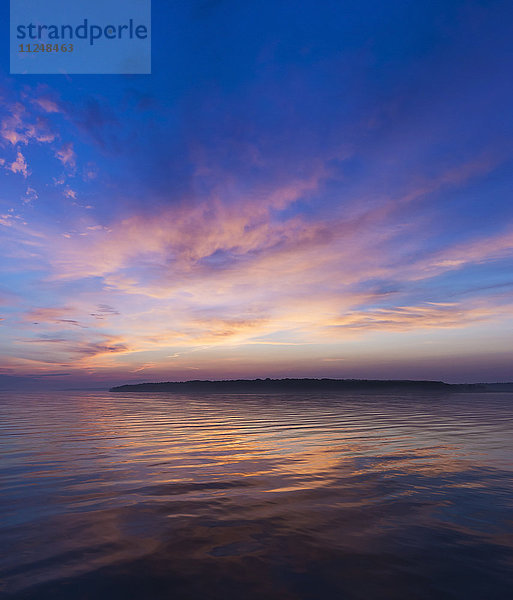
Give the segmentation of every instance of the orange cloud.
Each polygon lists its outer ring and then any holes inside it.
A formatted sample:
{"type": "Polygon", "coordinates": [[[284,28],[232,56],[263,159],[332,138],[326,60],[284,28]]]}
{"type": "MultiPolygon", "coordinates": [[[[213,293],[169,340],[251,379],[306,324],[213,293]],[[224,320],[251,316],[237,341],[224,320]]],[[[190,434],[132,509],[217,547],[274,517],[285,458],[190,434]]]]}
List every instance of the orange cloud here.
{"type": "Polygon", "coordinates": [[[481,306],[465,306],[459,303],[425,303],[424,305],[408,306],[402,306],[372,310],[352,312],[334,320],[330,327],[354,330],[406,331],[422,329],[457,328],[492,319],[497,319],[511,312],[513,304],[502,308],[481,306]]]}
{"type": "MultiPolygon", "coordinates": [[[[403,287],[411,291],[413,283],[470,264],[511,256],[513,234],[504,233],[427,253],[417,234],[423,223],[397,221],[397,212],[429,191],[468,178],[481,167],[473,165],[407,192],[396,201],[392,199],[361,206],[358,199],[347,199],[326,218],[321,216],[305,219],[283,213],[306,194],[314,192],[326,175],[322,168],[310,177],[255,191],[248,197],[224,200],[221,186],[209,200],[172,205],[156,214],[136,215],[104,225],[84,218],[71,233],[41,232],[34,250],[52,266],[46,283],[60,283],[93,277],[100,282],[96,292],[77,292],[65,307],[34,308],[21,317],[25,325],[36,322],[46,326],[47,337],[37,337],[37,345],[48,350],[48,362],[70,365],[73,360],[92,368],[118,367],[129,362],[132,372],[164,364],[171,355],[189,369],[181,355],[199,348],[242,346],[285,345],[298,347],[316,342],[343,342],[376,330],[398,332],[469,327],[485,321],[505,319],[511,307],[501,307],[501,299],[489,297],[480,302],[433,302],[431,297],[407,299],[403,287]],[[373,280],[398,280],[398,290],[380,290],[373,280]]],[[[38,360],[25,340],[22,351],[32,360],[38,360]]],[[[343,360],[328,357],[325,363],[343,360]]]]}

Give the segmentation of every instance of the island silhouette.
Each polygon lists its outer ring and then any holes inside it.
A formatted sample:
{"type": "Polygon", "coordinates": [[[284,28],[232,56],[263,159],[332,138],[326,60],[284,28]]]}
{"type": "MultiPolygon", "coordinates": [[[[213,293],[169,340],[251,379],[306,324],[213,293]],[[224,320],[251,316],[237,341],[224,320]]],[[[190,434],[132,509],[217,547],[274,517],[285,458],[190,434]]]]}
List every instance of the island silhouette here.
{"type": "Polygon", "coordinates": [[[304,378],[293,378],[275,379],[268,378],[264,379],[208,380],[194,380],[184,381],[129,384],[112,387],[110,392],[167,392],[182,393],[186,392],[197,393],[285,393],[357,391],[381,392],[422,391],[427,392],[474,391],[478,392],[489,391],[513,391],[513,383],[491,383],[451,384],[440,381],[420,380],[376,380],[354,379],[304,378]]]}

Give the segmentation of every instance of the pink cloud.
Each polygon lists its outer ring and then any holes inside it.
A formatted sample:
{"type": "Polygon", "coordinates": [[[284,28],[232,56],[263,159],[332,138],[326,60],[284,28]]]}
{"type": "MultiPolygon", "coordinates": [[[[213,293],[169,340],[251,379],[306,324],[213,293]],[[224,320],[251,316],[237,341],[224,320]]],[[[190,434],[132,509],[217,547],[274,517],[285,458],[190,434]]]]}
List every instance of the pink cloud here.
{"type": "Polygon", "coordinates": [[[39,196],[37,192],[33,187],[29,186],[28,186],[26,191],[25,193],[25,197],[23,201],[25,203],[30,203],[36,200],[40,197],[39,196]]]}
{"type": "MultiPolygon", "coordinates": [[[[347,198],[328,216],[308,216],[308,220],[282,212],[304,197],[316,192],[326,174],[321,168],[311,176],[253,190],[248,196],[237,196],[228,183],[225,197],[221,183],[209,199],[172,205],[155,214],[139,214],[104,225],[83,217],[65,233],[47,231],[40,253],[53,269],[46,282],[95,277],[100,288],[97,293],[77,292],[66,308],[35,308],[23,317],[24,322],[46,324],[49,337],[37,341],[49,348],[52,362],[78,360],[100,369],[106,363],[119,369],[130,361],[131,370],[152,369],[154,364],[165,364],[165,359],[152,353],[164,352],[185,368],[197,368],[186,363],[185,353],[201,348],[240,346],[259,350],[265,345],[303,346],[317,342],[340,343],[380,331],[397,332],[472,327],[486,321],[506,319],[509,308],[500,308],[501,300],[490,297],[481,304],[470,302],[434,303],[428,298],[407,302],[400,293],[390,293],[382,307],[383,295],[378,291],[360,291],[359,285],[369,280],[397,278],[402,284],[431,277],[466,265],[511,255],[513,235],[506,233],[450,246],[427,255],[420,232],[424,221],[397,224],[399,212],[431,191],[472,176],[478,167],[466,167],[459,173],[445,174],[425,187],[413,187],[398,198],[362,203],[360,198],[347,198]],[[59,335],[63,332],[74,339],[59,335]]],[[[328,358],[325,362],[338,362],[338,358],[328,358]]]]}
{"type": "Polygon", "coordinates": [[[509,228],[506,232],[451,245],[443,249],[423,257],[405,269],[405,275],[412,279],[423,279],[433,277],[445,272],[459,269],[471,264],[481,264],[486,262],[513,257],[513,229],[509,228]]]}
{"type": "Polygon", "coordinates": [[[511,312],[512,305],[499,308],[495,306],[491,307],[485,304],[475,306],[474,304],[466,305],[459,303],[433,303],[429,302],[421,305],[407,306],[401,306],[371,310],[363,310],[355,312],[350,312],[336,319],[328,327],[359,331],[367,330],[390,331],[409,331],[423,329],[434,329],[457,328],[463,327],[480,322],[500,318],[511,312]]]}
{"type": "Polygon", "coordinates": [[[56,158],[67,168],[74,169],[76,165],[76,156],[73,149],[73,144],[70,142],[63,146],[58,150],[55,153],[56,158]]]}
{"type": "Polygon", "coordinates": [[[22,153],[18,150],[16,160],[10,164],[8,168],[11,172],[15,173],[19,173],[23,175],[23,177],[27,178],[29,174],[28,166],[25,158],[22,153]]]}
{"type": "Polygon", "coordinates": [[[67,318],[71,315],[75,315],[76,311],[75,307],[69,307],[65,306],[63,307],[53,307],[35,308],[27,312],[23,316],[23,320],[26,322],[48,323],[77,322],[67,318]]]}
{"type": "Polygon", "coordinates": [[[33,99],[32,102],[40,108],[47,113],[58,113],[62,112],[57,103],[57,102],[46,96],[41,96],[33,99]]]}
{"type": "Polygon", "coordinates": [[[86,368],[90,361],[102,358],[104,360],[111,356],[130,353],[131,349],[121,336],[95,334],[89,338],[73,336],[73,338],[65,337],[18,338],[15,342],[16,346],[24,350],[22,359],[44,364],[71,366],[75,368],[86,368]],[[35,345],[39,347],[35,351],[30,349],[35,345]]]}
{"type": "Polygon", "coordinates": [[[53,141],[56,137],[54,133],[50,131],[46,122],[41,119],[32,117],[21,103],[16,103],[7,107],[7,114],[0,123],[0,137],[7,141],[13,146],[20,144],[26,145],[30,142],[48,143],[53,141]]]}
{"type": "Polygon", "coordinates": [[[68,198],[66,199],[76,200],[77,198],[77,194],[74,190],[70,188],[66,188],[63,193],[64,197],[68,198]]]}

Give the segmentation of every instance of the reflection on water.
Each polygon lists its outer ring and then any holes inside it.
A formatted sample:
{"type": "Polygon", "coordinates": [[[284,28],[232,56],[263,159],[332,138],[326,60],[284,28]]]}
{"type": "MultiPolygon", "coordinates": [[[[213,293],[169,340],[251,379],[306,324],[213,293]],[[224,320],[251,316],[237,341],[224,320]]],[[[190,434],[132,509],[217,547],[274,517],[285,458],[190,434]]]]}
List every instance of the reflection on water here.
{"type": "Polygon", "coordinates": [[[192,396],[92,393],[12,394],[0,393],[0,549],[0,595],[5,598],[32,599],[261,599],[505,599],[513,597],[513,395],[503,394],[404,395],[192,396]]]}

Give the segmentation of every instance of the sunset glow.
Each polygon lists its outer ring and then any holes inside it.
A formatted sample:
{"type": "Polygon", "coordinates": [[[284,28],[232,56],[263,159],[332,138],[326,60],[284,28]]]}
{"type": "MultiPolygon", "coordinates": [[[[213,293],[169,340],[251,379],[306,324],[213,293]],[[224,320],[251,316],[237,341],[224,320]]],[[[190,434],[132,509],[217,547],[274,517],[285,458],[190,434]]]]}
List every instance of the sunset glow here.
{"type": "Polygon", "coordinates": [[[443,13],[431,3],[363,3],[342,17],[338,2],[312,3],[247,3],[237,7],[214,3],[169,3],[166,25],[155,21],[152,76],[8,76],[5,63],[0,84],[0,241],[1,253],[0,322],[2,362],[0,385],[102,386],[128,382],[211,378],[266,377],[420,378],[453,381],[503,381],[512,379],[513,265],[511,20],[482,4],[453,2],[443,13]],[[480,44],[471,43],[478,28],[480,44]]]}

